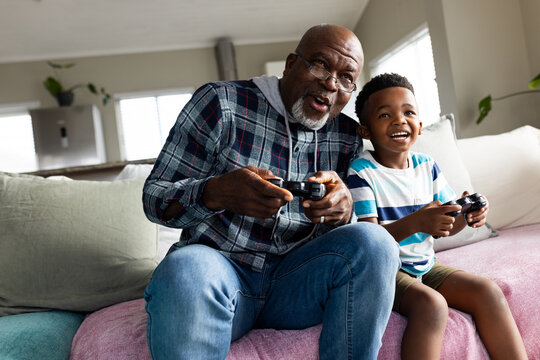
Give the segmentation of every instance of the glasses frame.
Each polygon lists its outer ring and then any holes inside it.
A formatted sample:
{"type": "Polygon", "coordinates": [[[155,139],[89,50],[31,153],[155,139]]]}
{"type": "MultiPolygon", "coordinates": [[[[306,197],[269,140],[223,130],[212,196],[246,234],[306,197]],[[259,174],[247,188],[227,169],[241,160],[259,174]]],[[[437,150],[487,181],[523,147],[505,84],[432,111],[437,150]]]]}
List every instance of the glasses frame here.
{"type": "Polygon", "coordinates": [[[347,89],[343,87],[343,85],[338,78],[334,76],[327,70],[319,66],[314,65],[303,57],[302,55],[295,51],[292,54],[302,59],[305,64],[308,68],[311,74],[318,79],[326,82],[329,78],[333,78],[338,90],[348,93],[352,93],[356,91],[357,87],[356,83],[352,82],[352,89],[347,89]]]}

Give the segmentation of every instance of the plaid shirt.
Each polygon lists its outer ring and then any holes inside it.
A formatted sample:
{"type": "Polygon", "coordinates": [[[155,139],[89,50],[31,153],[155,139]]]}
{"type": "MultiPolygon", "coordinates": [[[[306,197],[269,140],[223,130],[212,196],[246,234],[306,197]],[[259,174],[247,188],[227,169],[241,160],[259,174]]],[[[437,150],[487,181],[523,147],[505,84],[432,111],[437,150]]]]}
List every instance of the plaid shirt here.
{"type": "MultiPolygon", "coordinates": [[[[285,119],[269,103],[258,87],[252,81],[212,82],[199,88],[182,111],[171,131],[150,175],[145,182],[143,193],[144,211],[150,220],[169,227],[183,228],[179,246],[191,244],[203,244],[219,250],[228,257],[257,271],[261,271],[267,254],[281,255],[304,242],[315,226],[304,214],[300,199],[296,197],[281,209],[279,216],[265,219],[239,215],[226,210],[214,212],[205,207],[201,198],[207,179],[250,165],[269,170],[286,180],[289,151],[293,151],[290,180],[305,181],[314,173],[314,161],[317,156],[317,170],[334,170],[345,180],[349,164],[361,146],[361,140],[357,133],[357,123],[343,113],[331,120],[321,129],[317,131],[318,151],[315,155],[315,132],[297,124],[289,124],[294,148],[289,150],[285,119]],[[160,218],[170,202],[175,200],[183,204],[183,210],[174,218],[165,223],[160,218]]],[[[311,237],[317,236],[333,228],[323,224],[311,237]]]]}

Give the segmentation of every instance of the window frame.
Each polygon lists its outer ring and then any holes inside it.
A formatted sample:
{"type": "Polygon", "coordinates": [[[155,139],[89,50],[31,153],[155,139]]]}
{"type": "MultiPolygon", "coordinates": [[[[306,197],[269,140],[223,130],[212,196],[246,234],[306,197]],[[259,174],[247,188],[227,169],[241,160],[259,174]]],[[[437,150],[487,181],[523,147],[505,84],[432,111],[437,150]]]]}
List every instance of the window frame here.
{"type": "MultiPolygon", "coordinates": [[[[163,96],[180,95],[187,94],[192,95],[195,91],[195,87],[184,87],[180,88],[175,88],[155,90],[149,90],[121,93],[116,93],[114,96],[115,114],[118,140],[120,153],[121,157],[124,161],[128,160],[125,137],[123,125],[122,113],[120,105],[120,101],[125,100],[129,100],[141,98],[154,98],[156,102],[159,97],[163,96]]],[[[158,118],[159,116],[159,107],[158,110],[158,118]]],[[[158,127],[159,125],[159,117],[158,119],[158,127]]],[[[161,129],[157,130],[161,133],[161,129]]],[[[143,160],[142,158],[137,160],[143,160]]]]}

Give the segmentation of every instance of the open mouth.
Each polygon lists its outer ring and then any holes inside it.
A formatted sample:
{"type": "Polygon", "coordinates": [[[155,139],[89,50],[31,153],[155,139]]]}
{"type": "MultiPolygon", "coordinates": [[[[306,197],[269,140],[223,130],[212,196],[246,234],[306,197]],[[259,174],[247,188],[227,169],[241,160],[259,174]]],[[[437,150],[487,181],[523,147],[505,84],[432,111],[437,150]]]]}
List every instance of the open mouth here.
{"type": "Polygon", "coordinates": [[[396,132],[391,134],[390,136],[392,139],[399,140],[404,140],[406,139],[411,135],[407,132],[402,131],[400,132],[396,132]]]}
{"type": "Polygon", "coordinates": [[[313,97],[316,103],[321,104],[319,105],[324,105],[329,106],[329,100],[326,98],[314,95],[313,96],[313,97]]]}
{"type": "Polygon", "coordinates": [[[313,100],[312,102],[311,100],[311,107],[317,111],[323,112],[327,112],[331,105],[329,99],[323,96],[322,96],[315,94],[310,94],[310,95],[313,100]]]}

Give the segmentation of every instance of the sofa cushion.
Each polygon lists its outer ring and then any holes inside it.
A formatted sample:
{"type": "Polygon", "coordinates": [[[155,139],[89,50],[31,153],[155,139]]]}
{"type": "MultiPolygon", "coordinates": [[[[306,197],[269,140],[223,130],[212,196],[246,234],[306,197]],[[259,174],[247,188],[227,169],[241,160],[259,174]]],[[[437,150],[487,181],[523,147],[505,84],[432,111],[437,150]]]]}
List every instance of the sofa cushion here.
{"type": "MultiPolygon", "coordinates": [[[[159,263],[166,255],[173,244],[179,241],[182,229],[176,228],[172,228],[161,225],[158,225],[158,250],[157,259],[159,263]]],[[[153,169],[153,165],[147,164],[127,164],[116,177],[115,180],[133,179],[136,178],[146,179],[150,174],[151,170],[153,169]]]]}
{"type": "Polygon", "coordinates": [[[529,126],[524,126],[506,133],[458,140],[458,145],[473,180],[473,185],[481,192],[486,195],[490,203],[489,222],[497,229],[501,229],[536,223],[540,223],[540,129],[529,126]]]}
{"type": "MultiPolygon", "coordinates": [[[[451,265],[465,270],[476,275],[491,279],[500,287],[505,296],[522,337],[529,359],[540,359],[540,314],[538,310],[540,290],[540,278],[537,273],[540,263],[540,223],[501,230],[499,237],[439,253],[438,258],[441,263],[451,265]]],[[[465,358],[457,355],[455,359],[465,358]]]]}
{"type": "Polygon", "coordinates": [[[0,317],[0,359],[6,360],[67,359],[70,353],[72,340],[76,332],[84,318],[84,315],[76,313],[59,311],[49,311],[45,312],[20,314],[10,316],[0,317]]]}
{"type": "Polygon", "coordinates": [[[462,158],[457,146],[455,131],[455,121],[453,115],[449,114],[441,117],[439,121],[432,124],[422,129],[422,133],[413,146],[411,150],[428,154],[433,157],[441,169],[447,181],[459,197],[465,189],[470,192],[474,189],[469,172],[462,158]]]}
{"type": "MultiPolygon", "coordinates": [[[[146,331],[147,315],[144,309],[145,303],[143,299],[139,299],[118,304],[98,311],[88,316],[80,327],[73,340],[70,360],[105,359],[128,360],[128,359],[151,360],[146,338],[146,331]]],[[[290,359],[316,360],[318,356],[318,340],[322,326],[318,325],[304,330],[282,330],[264,329],[252,330],[247,335],[232,343],[227,360],[290,359]]]]}
{"type": "Polygon", "coordinates": [[[146,303],[142,298],[118,304],[102,309],[87,316],[73,339],[70,360],[105,359],[125,360],[129,359],[150,360],[151,358],[146,338],[146,331],[147,315],[144,309],[146,303]]]}
{"type": "MultiPolygon", "coordinates": [[[[413,147],[414,151],[430,154],[436,161],[448,182],[455,192],[457,197],[461,197],[463,191],[468,191],[473,194],[476,190],[482,194],[482,190],[475,189],[471,180],[471,176],[458,148],[455,132],[454,116],[450,115],[445,115],[437,122],[425,128],[413,147]]],[[[434,251],[440,251],[477,242],[497,235],[491,226],[490,219],[488,216],[488,224],[478,228],[466,227],[456,235],[441,238],[434,240],[434,251]]]]}
{"type": "Polygon", "coordinates": [[[0,316],[47,309],[56,309],[72,311],[91,311],[123,301],[141,297],[156,264],[157,240],[156,225],[147,220],[142,209],[142,179],[111,182],[97,181],[52,180],[34,176],[0,173],[0,316]]]}

